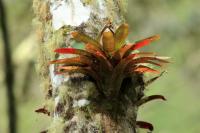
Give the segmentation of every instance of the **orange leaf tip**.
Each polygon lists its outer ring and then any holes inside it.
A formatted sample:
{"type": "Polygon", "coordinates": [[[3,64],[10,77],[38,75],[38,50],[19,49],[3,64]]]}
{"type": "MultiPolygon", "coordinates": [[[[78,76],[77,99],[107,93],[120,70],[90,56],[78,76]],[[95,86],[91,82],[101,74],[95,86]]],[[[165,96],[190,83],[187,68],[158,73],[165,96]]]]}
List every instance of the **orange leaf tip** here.
{"type": "Polygon", "coordinates": [[[72,32],[71,31],[71,35],[74,37],[76,37],[79,33],[76,31],[72,32]]]}
{"type": "Polygon", "coordinates": [[[155,41],[160,39],[160,35],[155,35],[153,36],[148,38],[152,41],[155,41]]]}
{"type": "Polygon", "coordinates": [[[148,72],[149,73],[160,74],[160,72],[151,68],[145,67],[139,67],[134,70],[136,72],[144,73],[148,72]]]}

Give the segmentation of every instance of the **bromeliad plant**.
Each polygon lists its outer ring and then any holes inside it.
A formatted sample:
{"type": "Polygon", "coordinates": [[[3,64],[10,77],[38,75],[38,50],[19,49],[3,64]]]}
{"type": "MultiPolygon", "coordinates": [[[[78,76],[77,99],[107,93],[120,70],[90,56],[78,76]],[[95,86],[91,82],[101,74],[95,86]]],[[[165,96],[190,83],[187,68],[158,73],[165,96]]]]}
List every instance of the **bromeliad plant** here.
{"type": "MultiPolygon", "coordinates": [[[[118,27],[115,32],[114,32],[111,24],[107,24],[103,29],[97,39],[94,39],[80,32],[75,31],[71,33],[71,34],[76,41],[83,42],[85,45],[85,49],[65,48],[60,48],[55,50],[56,53],[61,54],[73,54],[78,55],[74,57],[55,60],[50,62],[50,64],[56,64],[56,74],[62,74],[69,73],[67,74],[78,73],[82,73],[91,77],[95,81],[99,95],[111,101],[120,98],[126,88],[122,85],[126,79],[134,76],[137,77],[137,76],[141,77],[144,73],[148,73],[159,74],[159,71],[148,66],[156,65],[155,66],[161,67],[165,64],[170,62],[167,61],[168,57],[161,57],[152,52],[138,52],[137,49],[141,48],[151,43],[151,42],[159,39],[159,34],[136,42],[132,44],[126,44],[126,39],[128,35],[128,24],[123,24],[118,27]]],[[[166,100],[163,96],[159,95],[154,95],[148,97],[142,98],[142,96],[134,101],[137,106],[139,106],[151,100],[158,99],[166,100]]],[[[146,122],[139,121],[135,124],[142,128],[147,128],[153,130],[152,125],[146,122]]],[[[157,79],[160,75],[143,84],[143,86],[147,85],[157,79]]]]}

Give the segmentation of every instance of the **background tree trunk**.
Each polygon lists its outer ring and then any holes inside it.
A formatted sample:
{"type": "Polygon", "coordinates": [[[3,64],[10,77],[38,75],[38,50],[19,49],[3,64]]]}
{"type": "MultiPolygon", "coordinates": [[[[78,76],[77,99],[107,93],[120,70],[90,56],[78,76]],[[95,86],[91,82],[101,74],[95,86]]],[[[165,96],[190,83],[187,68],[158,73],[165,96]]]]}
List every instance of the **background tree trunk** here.
{"type": "Polygon", "coordinates": [[[8,107],[9,125],[9,133],[13,133],[17,132],[16,123],[16,111],[15,100],[13,87],[14,83],[14,76],[12,60],[12,56],[10,50],[10,41],[8,31],[7,23],[7,19],[5,11],[5,7],[2,0],[0,0],[0,27],[2,31],[2,35],[4,47],[4,57],[5,63],[4,61],[5,73],[5,81],[7,89],[7,95],[8,107]]]}
{"type": "MultiPolygon", "coordinates": [[[[39,48],[40,52],[37,67],[45,89],[46,95],[46,99],[45,108],[50,111],[50,115],[53,119],[51,124],[47,131],[51,133],[64,133],[62,132],[71,133],[135,133],[136,131],[135,126],[137,114],[137,106],[133,105],[129,98],[118,101],[108,101],[104,99],[101,101],[94,101],[95,97],[98,97],[98,93],[95,88],[97,88],[90,78],[82,74],[64,75],[54,75],[54,65],[48,65],[48,62],[57,58],[63,58],[53,53],[54,49],[62,47],[73,47],[75,44],[69,33],[72,31],[77,30],[85,33],[95,38],[96,38],[104,26],[110,20],[115,28],[125,21],[123,15],[126,9],[127,0],[34,0],[33,5],[36,16],[35,21],[37,28],[37,32],[40,43],[39,44],[39,48]]],[[[129,94],[137,99],[142,95],[141,91],[143,87],[136,85],[140,77],[129,79],[134,85],[128,88],[136,90],[134,94],[129,94]]],[[[125,83],[123,87],[127,87],[125,83]]]]}

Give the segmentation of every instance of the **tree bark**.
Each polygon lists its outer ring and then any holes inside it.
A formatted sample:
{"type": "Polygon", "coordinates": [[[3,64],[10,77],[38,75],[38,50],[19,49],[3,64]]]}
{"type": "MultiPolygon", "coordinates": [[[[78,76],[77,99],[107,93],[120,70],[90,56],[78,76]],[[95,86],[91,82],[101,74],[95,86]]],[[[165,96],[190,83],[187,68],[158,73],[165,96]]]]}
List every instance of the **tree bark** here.
{"type": "Polygon", "coordinates": [[[74,42],[69,33],[72,31],[77,30],[95,38],[100,33],[107,21],[111,21],[114,27],[115,28],[125,21],[123,16],[126,9],[127,0],[52,0],[34,0],[33,5],[36,15],[35,22],[36,24],[38,37],[40,42],[39,45],[40,52],[38,62],[38,70],[46,92],[46,99],[45,108],[50,112],[50,116],[53,118],[50,127],[48,127],[46,131],[53,133],[136,133],[136,128],[137,106],[133,104],[136,101],[143,96],[142,90],[144,89],[142,76],[130,78],[123,82],[122,86],[127,87],[131,97],[135,97],[135,101],[130,100],[129,96],[125,96],[116,100],[100,98],[96,100],[99,96],[94,83],[92,79],[86,75],[79,74],[79,73],[71,75],[55,75],[54,65],[48,65],[48,61],[63,57],[56,55],[53,51],[54,49],[64,47],[73,47],[74,42]],[[126,82],[132,83],[130,87],[126,82]]]}

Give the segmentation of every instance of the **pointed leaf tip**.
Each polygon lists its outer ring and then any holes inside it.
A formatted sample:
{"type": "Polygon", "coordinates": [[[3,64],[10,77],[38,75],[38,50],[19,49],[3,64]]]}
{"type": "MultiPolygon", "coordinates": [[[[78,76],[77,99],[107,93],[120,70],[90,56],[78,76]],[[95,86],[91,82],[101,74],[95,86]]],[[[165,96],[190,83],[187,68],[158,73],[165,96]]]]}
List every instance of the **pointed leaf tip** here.
{"type": "Polygon", "coordinates": [[[34,111],[37,113],[41,113],[46,114],[49,116],[50,116],[50,112],[46,109],[43,107],[44,108],[40,108],[34,111]]]}
{"type": "Polygon", "coordinates": [[[133,70],[136,72],[143,73],[147,73],[160,74],[160,72],[156,70],[146,66],[141,65],[137,67],[133,70]]]}
{"type": "Polygon", "coordinates": [[[97,40],[95,40],[89,36],[83,33],[76,31],[72,31],[74,32],[71,32],[72,37],[77,41],[81,42],[86,44],[89,43],[93,45],[98,48],[101,48],[101,45],[99,44],[97,40]]]}
{"type": "Polygon", "coordinates": [[[147,97],[148,101],[153,100],[160,99],[166,101],[167,100],[164,96],[160,95],[152,95],[147,97]]]}
{"type": "Polygon", "coordinates": [[[159,35],[154,35],[154,36],[144,39],[140,41],[137,41],[133,47],[130,49],[135,50],[141,48],[147,45],[153,41],[155,41],[161,38],[160,37],[159,35]]]}
{"type": "Polygon", "coordinates": [[[128,35],[129,29],[129,27],[127,23],[123,23],[125,24],[120,25],[116,31],[115,34],[115,44],[116,42],[115,46],[116,44],[115,49],[117,50],[122,46],[123,46],[128,35]]]}
{"type": "Polygon", "coordinates": [[[160,99],[164,101],[166,101],[166,98],[164,96],[160,95],[152,95],[147,97],[146,97],[140,100],[136,103],[139,107],[140,106],[150,101],[160,99]]]}
{"type": "Polygon", "coordinates": [[[155,35],[153,36],[148,38],[152,41],[155,41],[160,39],[160,35],[155,35]]]}
{"type": "Polygon", "coordinates": [[[155,130],[154,129],[153,125],[150,123],[143,121],[137,121],[136,124],[139,128],[142,128],[147,129],[151,131],[155,130]]]}
{"type": "Polygon", "coordinates": [[[54,51],[54,52],[59,53],[65,54],[66,53],[73,53],[77,50],[73,48],[60,48],[55,50],[54,51]]]}
{"type": "Polygon", "coordinates": [[[164,72],[161,72],[161,74],[155,77],[150,79],[151,80],[146,81],[145,86],[147,86],[154,82],[155,81],[163,75],[166,71],[162,71],[164,72]]]}

